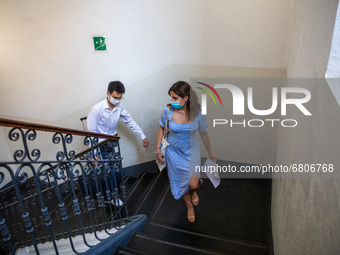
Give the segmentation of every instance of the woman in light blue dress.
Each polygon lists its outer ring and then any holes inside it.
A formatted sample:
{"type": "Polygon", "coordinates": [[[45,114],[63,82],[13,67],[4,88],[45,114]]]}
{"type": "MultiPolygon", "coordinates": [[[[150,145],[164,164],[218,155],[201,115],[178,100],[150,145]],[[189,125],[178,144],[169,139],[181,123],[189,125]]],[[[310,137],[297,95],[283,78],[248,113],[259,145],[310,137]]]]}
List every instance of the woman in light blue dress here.
{"type": "Polygon", "coordinates": [[[199,198],[196,192],[199,186],[199,181],[200,173],[195,171],[197,165],[200,170],[201,163],[199,143],[196,131],[198,131],[205,147],[207,150],[211,159],[216,161],[216,155],[212,153],[208,133],[207,134],[208,127],[206,117],[201,114],[197,96],[188,83],[183,81],[179,81],[170,88],[168,93],[171,98],[171,104],[165,107],[159,121],[160,125],[158,132],[156,148],[157,160],[162,163],[166,162],[170,181],[171,191],[175,199],[183,197],[188,209],[188,219],[191,223],[195,221],[194,207],[199,203],[199,198]],[[170,131],[167,140],[169,143],[164,156],[160,150],[162,138],[164,134],[164,130],[168,108],[169,106],[168,124],[170,131]]]}

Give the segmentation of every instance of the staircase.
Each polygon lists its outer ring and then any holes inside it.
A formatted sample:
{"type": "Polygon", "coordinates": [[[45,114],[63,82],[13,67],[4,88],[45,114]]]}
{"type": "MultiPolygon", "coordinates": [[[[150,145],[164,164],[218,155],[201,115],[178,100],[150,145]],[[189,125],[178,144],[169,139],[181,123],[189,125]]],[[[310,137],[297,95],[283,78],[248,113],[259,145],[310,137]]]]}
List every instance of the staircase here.
{"type": "Polygon", "coordinates": [[[148,221],[142,232],[135,232],[126,247],[118,247],[114,254],[211,254],[272,254],[270,211],[271,195],[271,179],[221,179],[221,184],[215,189],[208,179],[203,179],[204,183],[197,192],[200,198],[199,204],[195,207],[196,221],[191,224],[187,219],[187,210],[183,199],[175,200],[171,193],[166,169],[160,173],[142,173],[139,178],[129,178],[125,180],[128,188],[127,202],[131,215],[146,214],[148,221]]]}

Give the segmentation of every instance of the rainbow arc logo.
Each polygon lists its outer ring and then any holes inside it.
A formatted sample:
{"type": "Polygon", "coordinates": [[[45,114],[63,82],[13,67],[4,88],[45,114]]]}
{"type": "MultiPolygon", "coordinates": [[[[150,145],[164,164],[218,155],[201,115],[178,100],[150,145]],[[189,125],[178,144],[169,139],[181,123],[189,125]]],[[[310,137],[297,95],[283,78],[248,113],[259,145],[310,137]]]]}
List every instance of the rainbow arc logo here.
{"type": "MultiPolygon", "coordinates": [[[[216,90],[211,86],[205,83],[199,82],[197,82],[197,83],[205,86],[211,90],[217,97],[222,107],[222,102],[220,97],[216,90]]],[[[206,113],[206,95],[202,95],[202,114],[205,115],[206,113]]],[[[212,93],[208,90],[204,88],[198,87],[197,88],[202,90],[208,94],[213,100],[215,104],[216,105],[217,105],[216,101],[212,93]]]]}
{"type": "MultiPolygon", "coordinates": [[[[219,101],[222,107],[222,102],[220,97],[216,90],[211,86],[207,84],[200,82],[196,82],[198,83],[205,86],[215,93],[215,94],[219,100],[219,101]]],[[[216,105],[217,105],[216,101],[214,97],[211,92],[206,89],[198,87],[197,88],[202,90],[206,92],[213,100],[215,104],[216,105]]]]}

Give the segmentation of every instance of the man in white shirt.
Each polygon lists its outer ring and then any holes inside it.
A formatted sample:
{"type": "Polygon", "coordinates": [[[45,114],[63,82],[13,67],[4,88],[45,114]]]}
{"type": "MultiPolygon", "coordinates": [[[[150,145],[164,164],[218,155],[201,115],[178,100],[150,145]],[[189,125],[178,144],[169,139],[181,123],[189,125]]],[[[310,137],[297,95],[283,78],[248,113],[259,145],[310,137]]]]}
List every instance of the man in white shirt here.
{"type": "Polygon", "coordinates": [[[140,136],[144,148],[148,149],[149,143],[140,127],[136,123],[131,116],[125,109],[123,105],[120,103],[123,98],[125,91],[124,85],[119,81],[114,81],[109,83],[107,94],[107,97],[103,100],[95,105],[87,117],[87,126],[89,131],[94,132],[112,135],[116,135],[116,129],[119,118],[121,118],[125,124],[127,124],[134,132],[140,136]]]}
{"type": "MultiPolygon", "coordinates": [[[[147,150],[149,146],[149,142],[144,134],[142,130],[133,119],[130,114],[126,111],[124,107],[121,103],[125,89],[124,85],[119,81],[111,81],[108,86],[107,97],[95,105],[94,106],[87,117],[87,126],[89,131],[111,135],[115,135],[118,122],[119,118],[135,132],[141,138],[143,147],[147,150]]],[[[116,178],[112,175],[112,179],[116,179],[118,186],[121,181],[121,174],[114,171],[110,171],[116,173],[116,178]]],[[[107,157],[110,153],[101,149],[102,157],[107,157]]],[[[122,203],[119,199],[119,205],[122,205],[122,203]]],[[[99,143],[102,139],[99,139],[99,143]]]]}

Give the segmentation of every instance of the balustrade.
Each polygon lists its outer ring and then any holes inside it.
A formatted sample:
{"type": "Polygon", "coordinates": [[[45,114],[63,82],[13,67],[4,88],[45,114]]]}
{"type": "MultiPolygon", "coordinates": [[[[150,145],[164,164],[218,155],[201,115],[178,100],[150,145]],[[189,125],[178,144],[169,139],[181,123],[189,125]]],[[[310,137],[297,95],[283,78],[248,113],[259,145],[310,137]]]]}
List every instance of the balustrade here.
{"type": "MultiPolygon", "coordinates": [[[[2,188],[0,195],[0,229],[2,236],[0,243],[0,249],[6,252],[14,254],[20,248],[31,246],[39,254],[39,244],[49,242],[52,249],[59,255],[58,240],[66,239],[74,253],[79,254],[95,245],[90,240],[94,239],[96,244],[104,239],[103,234],[109,236],[131,221],[126,203],[122,206],[115,206],[119,196],[116,175],[119,174],[124,178],[122,170],[122,160],[119,145],[119,137],[83,131],[9,120],[0,119],[0,124],[8,134],[8,145],[12,150],[13,158],[0,163],[0,184],[2,188]],[[82,238],[81,244],[75,244],[75,235],[82,238]],[[74,149],[85,148],[81,153],[76,153],[74,149]],[[101,156],[103,151],[108,152],[106,157],[101,156]],[[99,138],[107,139],[102,142],[98,142],[99,138]],[[38,139],[41,134],[43,140],[38,139]],[[55,155],[51,160],[50,155],[55,155]],[[90,233],[93,237],[89,238],[90,233]]],[[[121,184],[121,199],[125,202],[126,194],[125,184],[121,184]]]]}

